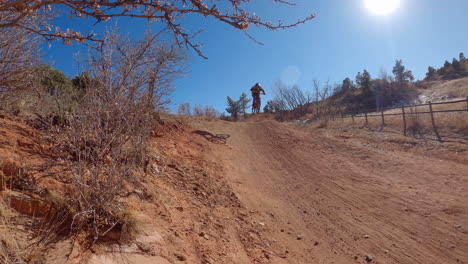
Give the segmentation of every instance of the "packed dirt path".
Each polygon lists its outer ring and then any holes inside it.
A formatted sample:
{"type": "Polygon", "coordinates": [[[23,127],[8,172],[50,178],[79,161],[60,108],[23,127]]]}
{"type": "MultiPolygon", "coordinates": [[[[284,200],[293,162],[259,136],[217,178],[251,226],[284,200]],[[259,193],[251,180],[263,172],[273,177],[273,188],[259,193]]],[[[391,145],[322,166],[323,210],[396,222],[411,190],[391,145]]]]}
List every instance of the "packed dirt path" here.
{"type": "Polygon", "coordinates": [[[316,133],[273,121],[232,123],[216,120],[210,121],[195,119],[191,123],[195,130],[194,134],[204,137],[214,146],[214,153],[224,166],[227,179],[239,199],[257,221],[262,235],[270,241],[273,254],[268,260],[272,263],[412,263],[468,263],[468,164],[417,154],[411,152],[367,145],[345,137],[336,137],[322,133],[316,133]]]}

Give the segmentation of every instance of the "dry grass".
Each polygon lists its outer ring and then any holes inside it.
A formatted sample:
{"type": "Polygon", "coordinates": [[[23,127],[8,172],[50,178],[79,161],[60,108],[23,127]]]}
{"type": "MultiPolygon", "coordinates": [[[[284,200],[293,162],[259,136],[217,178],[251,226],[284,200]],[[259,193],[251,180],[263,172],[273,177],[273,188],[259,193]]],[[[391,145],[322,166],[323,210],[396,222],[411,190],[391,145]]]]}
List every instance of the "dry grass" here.
{"type": "Polygon", "coordinates": [[[14,235],[13,227],[11,223],[10,224],[9,210],[7,206],[1,198],[0,201],[0,263],[10,264],[17,263],[21,264],[26,262],[25,254],[21,248],[14,235]]]}
{"type": "MultiPolygon", "coordinates": [[[[445,136],[456,136],[464,138],[468,135],[468,111],[460,112],[434,113],[435,124],[438,131],[442,138],[445,136]]],[[[426,113],[430,111],[428,106],[418,106],[414,107],[405,107],[407,134],[417,137],[422,137],[425,135],[434,135],[434,132],[430,114],[426,113]]],[[[337,127],[358,126],[362,127],[365,126],[378,129],[382,127],[382,121],[380,113],[368,113],[368,123],[366,124],[364,116],[360,116],[354,117],[354,122],[351,117],[346,117],[345,119],[337,118],[333,121],[328,122],[330,127],[337,127]]],[[[403,131],[403,115],[395,115],[389,116],[384,116],[385,128],[403,131]]],[[[433,111],[439,111],[461,109],[468,109],[467,102],[460,102],[451,104],[433,105],[433,111]]],[[[398,114],[402,113],[402,109],[392,109],[384,112],[384,114],[398,114]]]]}
{"type": "Polygon", "coordinates": [[[423,94],[430,100],[440,100],[446,98],[464,98],[468,97],[468,77],[449,81],[440,82],[440,81],[435,82],[430,88],[424,89],[423,94]]]}

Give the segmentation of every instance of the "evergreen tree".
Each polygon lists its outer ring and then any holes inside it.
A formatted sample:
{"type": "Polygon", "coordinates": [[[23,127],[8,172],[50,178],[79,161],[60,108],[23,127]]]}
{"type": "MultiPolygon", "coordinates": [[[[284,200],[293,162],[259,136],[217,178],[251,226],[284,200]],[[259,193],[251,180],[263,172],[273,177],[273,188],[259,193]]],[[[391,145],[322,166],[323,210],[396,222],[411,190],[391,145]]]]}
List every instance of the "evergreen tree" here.
{"type": "Polygon", "coordinates": [[[370,73],[365,70],[364,70],[362,74],[359,72],[356,77],[356,83],[362,91],[360,98],[362,99],[360,99],[362,106],[366,107],[374,107],[375,105],[374,94],[372,90],[372,81],[370,73]]]}
{"type": "Polygon", "coordinates": [[[82,95],[84,95],[88,89],[90,89],[95,88],[99,86],[99,82],[95,79],[91,77],[91,76],[88,72],[84,72],[79,75],[76,76],[71,80],[74,88],[82,95]]]}
{"type": "Polygon", "coordinates": [[[395,76],[396,81],[401,84],[404,82],[409,81],[413,81],[414,79],[414,77],[411,71],[406,70],[404,64],[403,66],[402,60],[396,60],[395,66],[394,66],[392,71],[395,76]]]}
{"type": "Polygon", "coordinates": [[[463,52],[462,51],[459,55],[459,60],[460,62],[464,62],[466,59],[463,52]]]}
{"type": "Polygon", "coordinates": [[[270,101],[272,100],[268,101],[263,110],[266,113],[271,113],[275,112],[276,109],[274,101],[270,101]]]}
{"type": "Polygon", "coordinates": [[[342,83],[341,90],[344,91],[351,89],[353,87],[353,83],[349,78],[345,78],[342,83]]]}
{"type": "Polygon", "coordinates": [[[459,61],[455,58],[453,58],[452,62],[452,66],[454,70],[455,73],[458,73],[462,71],[461,65],[459,61]]]}
{"type": "Polygon", "coordinates": [[[46,92],[52,96],[62,96],[65,94],[71,94],[74,89],[72,81],[62,72],[47,65],[39,66],[42,76],[41,83],[44,88],[46,92]]]}
{"type": "Polygon", "coordinates": [[[446,60],[444,64],[443,68],[446,70],[450,69],[452,65],[451,64],[451,63],[446,60]]]}
{"type": "Polygon", "coordinates": [[[367,95],[365,96],[372,94],[371,87],[371,76],[369,72],[366,71],[368,70],[364,70],[362,74],[359,71],[356,77],[356,82],[362,90],[364,95],[367,95]]]}
{"type": "Polygon", "coordinates": [[[425,80],[435,80],[436,78],[436,69],[430,66],[428,68],[428,72],[426,74],[425,80]]]}
{"type": "Polygon", "coordinates": [[[234,100],[228,96],[227,98],[227,102],[228,106],[226,109],[227,112],[231,114],[232,117],[236,120],[238,119],[238,115],[243,112],[242,111],[242,110],[240,101],[236,101],[234,100]]]}
{"type": "Polygon", "coordinates": [[[250,107],[250,103],[252,99],[249,99],[247,95],[244,93],[243,92],[239,99],[239,101],[241,109],[241,113],[244,114],[244,118],[246,115],[246,110],[250,107]]]}

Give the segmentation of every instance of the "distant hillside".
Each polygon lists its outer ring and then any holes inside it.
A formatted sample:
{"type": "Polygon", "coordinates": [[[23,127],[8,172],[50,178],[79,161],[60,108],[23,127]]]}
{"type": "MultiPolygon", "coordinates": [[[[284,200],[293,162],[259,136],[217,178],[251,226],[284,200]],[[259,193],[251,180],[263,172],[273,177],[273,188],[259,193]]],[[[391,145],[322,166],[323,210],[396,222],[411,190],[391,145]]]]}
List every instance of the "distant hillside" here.
{"type": "Polygon", "coordinates": [[[267,102],[264,112],[275,113],[276,120],[284,120],[304,118],[311,119],[318,119],[339,114],[361,113],[367,111],[372,111],[383,108],[389,108],[417,103],[444,101],[456,98],[468,98],[468,62],[463,53],[459,53],[458,59],[454,58],[451,63],[446,60],[441,68],[428,67],[428,71],[424,80],[416,81],[411,70],[406,68],[401,60],[396,60],[391,74],[382,71],[376,79],[365,69],[352,79],[348,77],[338,84],[332,85],[327,83],[322,87],[319,82],[314,81],[314,92],[310,93],[301,89],[297,86],[287,87],[280,82],[275,85],[276,92],[274,100],[267,102]]]}
{"type": "Polygon", "coordinates": [[[429,101],[442,101],[457,98],[464,98],[468,97],[468,77],[464,78],[446,81],[426,81],[418,84],[417,95],[418,93],[418,101],[422,102],[429,101]]]}

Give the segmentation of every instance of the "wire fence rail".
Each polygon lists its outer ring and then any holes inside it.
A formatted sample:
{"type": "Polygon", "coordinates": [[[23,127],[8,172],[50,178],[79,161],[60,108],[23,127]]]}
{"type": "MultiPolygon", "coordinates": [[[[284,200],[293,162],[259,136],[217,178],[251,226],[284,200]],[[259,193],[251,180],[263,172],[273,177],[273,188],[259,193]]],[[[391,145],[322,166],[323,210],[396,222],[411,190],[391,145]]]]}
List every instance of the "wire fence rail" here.
{"type": "Polygon", "coordinates": [[[351,118],[354,123],[356,118],[365,118],[365,124],[368,125],[369,123],[369,117],[380,117],[381,121],[381,126],[380,131],[386,126],[385,119],[386,116],[401,116],[403,124],[403,132],[406,137],[407,133],[407,117],[413,115],[430,114],[432,128],[438,140],[442,142],[442,138],[439,133],[437,126],[437,119],[435,118],[435,114],[440,113],[468,112],[468,97],[464,98],[466,99],[460,100],[451,101],[443,102],[430,102],[423,104],[409,105],[394,107],[375,109],[366,110],[359,113],[355,113],[347,114],[341,113],[341,119],[351,118]],[[465,102],[466,106],[462,108],[455,109],[441,110],[434,109],[434,106],[448,105],[455,104],[460,104],[462,103],[465,102]],[[418,108],[427,106],[429,108],[424,111],[417,111],[418,108]],[[409,109],[411,111],[406,111],[409,109]]]}

